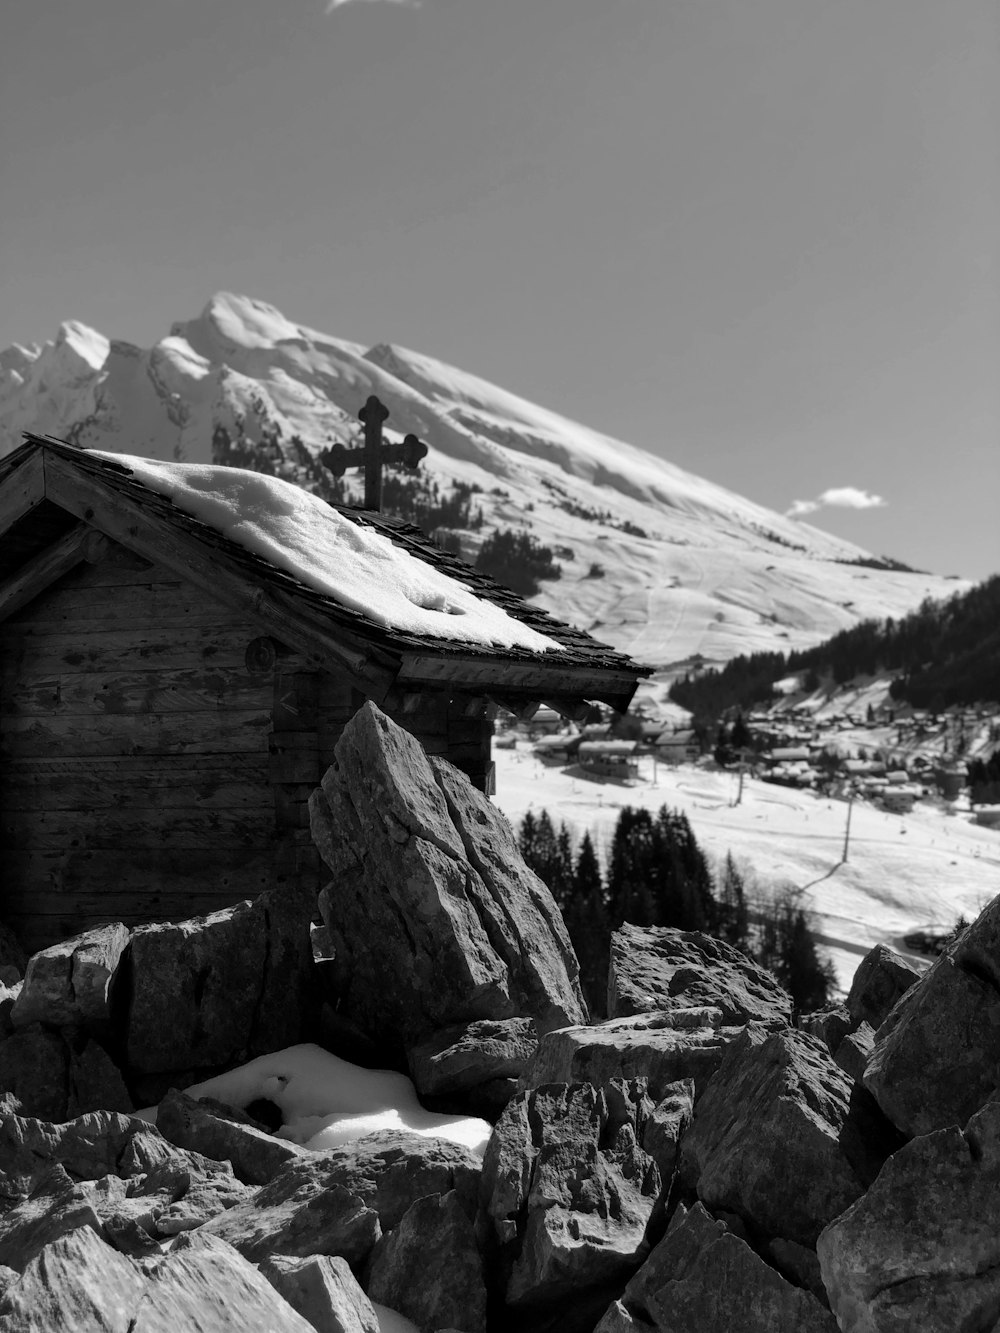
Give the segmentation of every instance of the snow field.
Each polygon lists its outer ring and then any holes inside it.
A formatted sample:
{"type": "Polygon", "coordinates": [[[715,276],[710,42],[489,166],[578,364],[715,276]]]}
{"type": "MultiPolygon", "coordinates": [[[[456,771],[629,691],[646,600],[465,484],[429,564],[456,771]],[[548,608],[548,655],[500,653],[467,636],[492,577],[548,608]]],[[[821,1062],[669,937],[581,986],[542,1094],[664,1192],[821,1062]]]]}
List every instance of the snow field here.
{"type": "Polygon", "coordinates": [[[642,756],[639,782],[595,781],[576,768],[561,769],[543,764],[523,744],[512,750],[495,749],[497,788],[494,801],[516,827],[530,808],[536,815],[546,808],[557,827],[564,820],[577,841],[589,830],[599,855],[607,852],[621,807],[682,809],[699,844],[709,856],[721,861],[730,850],[737,862],[751,867],[761,883],[789,883],[805,891],[804,902],[814,915],[816,932],[835,966],[840,987],[846,992],[860,959],[875,943],[886,942],[903,951],[902,935],[923,926],[950,928],[961,913],[971,920],[1000,890],[1000,832],[972,824],[968,813],[953,814],[924,802],[906,816],[892,815],[856,799],[852,808],[848,860],[842,864],[848,803],[746,777],[740,806],[735,805],[739,782],[737,773],[686,765],[671,767],[642,756]]]}

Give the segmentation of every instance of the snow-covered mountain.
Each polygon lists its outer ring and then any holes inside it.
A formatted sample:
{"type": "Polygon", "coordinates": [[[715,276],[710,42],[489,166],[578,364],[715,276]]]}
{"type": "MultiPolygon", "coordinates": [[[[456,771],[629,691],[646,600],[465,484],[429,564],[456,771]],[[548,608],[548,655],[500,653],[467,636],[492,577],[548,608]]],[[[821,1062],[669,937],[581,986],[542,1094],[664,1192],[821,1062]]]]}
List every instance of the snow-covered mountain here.
{"type": "Polygon", "coordinates": [[[534,601],[642,661],[666,668],[700,657],[717,663],[739,653],[807,646],[867,617],[900,616],[927,596],[944,597],[964,586],[956,581],[861,563],[870,553],[799,521],[786,518],[630,445],[528,402],[478,377],[397,345],[365,346],[295,324],[267,303],[221,292],[196,319],[177,324],[150,350],[110,339],[76,321],[62,324],[55,342],[0,350],[0,456],[17,446],[25,429],[69,439],[81,445],[175,461],[218,462],[219,427],[241,443],[240,462],[304,482],[318,471],[315,457],[332,442],[358,439],[357,409],[375,392],[389,408],[388,438],[414,431],[431,449],[421,468],[445,496],[457,486],[472,487],[483,525],[462,534],[463,553],[472,558],[485,536],[500,527],[525,532],[554,551],[563,576],[547,583],[534,601]]]}

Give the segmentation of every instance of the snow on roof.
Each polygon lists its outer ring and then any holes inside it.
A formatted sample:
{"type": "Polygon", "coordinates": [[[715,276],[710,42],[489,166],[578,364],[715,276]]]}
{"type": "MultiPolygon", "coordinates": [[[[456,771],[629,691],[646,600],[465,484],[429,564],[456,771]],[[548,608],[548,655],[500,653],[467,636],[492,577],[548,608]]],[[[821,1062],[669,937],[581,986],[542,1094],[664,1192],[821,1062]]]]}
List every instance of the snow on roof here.
{"type": "Polygon", "coordinates": [[[145,485],[167,497],[180,508],[314,589],[390,628],[457,642],[541,652],[561,649],[561,644],[520,621],[495,604],[477,596],[462,583],[398,547],[386,535],[353,522],[317,496],[281,478],[242,469],[212,465],[170,463],[94,450],[93,455],[126,467],[145,485]]]}

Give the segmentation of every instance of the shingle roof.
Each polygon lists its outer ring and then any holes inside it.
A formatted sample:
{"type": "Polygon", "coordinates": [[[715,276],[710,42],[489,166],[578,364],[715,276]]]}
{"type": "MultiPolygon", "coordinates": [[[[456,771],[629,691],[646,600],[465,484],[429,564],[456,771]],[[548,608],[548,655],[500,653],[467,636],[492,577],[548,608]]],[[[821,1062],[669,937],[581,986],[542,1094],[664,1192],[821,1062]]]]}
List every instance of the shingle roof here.
{"type": "MultiPolygon", "coordinates": [[[[333,506],[348,520],[381,531],[399,547],[467,586],[472,592],[502,608],[508,614],[560,643],[560,651],[539,654],[523,648],[485,648],[477,644],[442,639],[384,626],[368,616],[307,585],[231,539],[201,519],[185,513],[168,498],[141,482],[123,465],[58,439],[25,433],[26,444],[0,461],[0,487],[38,450],[51,451],[111,493],[125,497],[144,512],[159,517],[202,548],[216,551],[258,585],[292,596],[306,610],[337,623],[390,652],[408,651],[438,656],[533,662],[642,676],[651,675],[652,668],[643,667],[584,632],[558,620],[452,554],[437,547],[419,527],[384,515],[348,506],[333,506]]],[[[0,535],[0,580],[77,521],[68,514],[62,524],[54,505],[44,505],[32,524],[30,515],[0,535]]]]}

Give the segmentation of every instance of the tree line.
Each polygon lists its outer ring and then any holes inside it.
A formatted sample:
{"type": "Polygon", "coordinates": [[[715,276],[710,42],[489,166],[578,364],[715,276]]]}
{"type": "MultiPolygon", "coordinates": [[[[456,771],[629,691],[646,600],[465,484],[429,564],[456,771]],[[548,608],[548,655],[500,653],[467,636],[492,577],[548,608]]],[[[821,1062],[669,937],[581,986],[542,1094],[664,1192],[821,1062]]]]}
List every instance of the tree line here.
{"type": "Polygon", "coordinates": [[[588,832],[577,847],[564,821],[556,829],[547,811],[525,814],[519,829],[519,846],[526,862],[548,886],[561,911],[581,969],[581,984],[593,1014],[605,1014],[611,932],[626,922],[641,926],[667,926],[704,932],[728,942],[771,971],[791,995],[797,1012],[814,1011],[827,1001],[834,985],[833,967],[819,955],[807,915],[795,890],[787,887],[773,894],[762,894],[752,875],[738,867],[730,852],[715,873],[698,844],[685,814],[663,807],[656,813],[624,806],[615,827],[604,872],[588,832]]]}
{"type": "Polygon", "coordinates": [[[1000,701],[1000,578],[999,574],[942,602],[926,598],[917,610],[899,619],[866,620],[813,648],[789,653],[759,653],[732,658],[723,668],[686,676],[672,685],[669,697],[698,716],[718,717],[732,708],[746,709],[774,698],[773,682],[793,673],[804,673],[806,689],[817,689],[823,677],[840,686],[857,676],[892,670],[900,673],[889,688],[892,697],[932,711],[987,701],[1000,701]]]}

